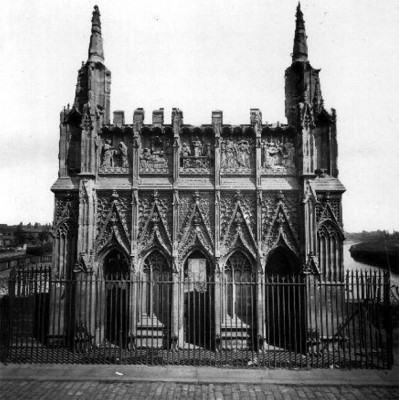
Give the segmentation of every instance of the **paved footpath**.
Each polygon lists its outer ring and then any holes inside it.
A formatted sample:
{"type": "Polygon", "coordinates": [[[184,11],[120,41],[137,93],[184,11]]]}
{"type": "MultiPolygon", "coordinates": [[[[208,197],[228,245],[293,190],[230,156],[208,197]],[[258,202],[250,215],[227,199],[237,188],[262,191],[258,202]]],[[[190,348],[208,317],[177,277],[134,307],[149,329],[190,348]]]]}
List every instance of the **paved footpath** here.
{"type": "Polygon", "coordinates": [[[303,400],[307,399],[334,400],[344,399],[351,400],[399,400],[399,370],[385,371],[361,370],[344,371],[340,370],[247,370],[235,370],[201,367],[157,367],[100,365],[25,365],[0,365],[0,399],[12,400],[17,399],[41,400],[82,399],[86,400],[137,399],[203,399],[222,400],[226,399],[267,400],[303,400]]]}
{"type": "Polygon", "coordinates": [[[389,387],[382,387],[326,386],[309,386],[262,384],[194,384],[167,382],[121,382],[43,381],[1,381],[0,399],[58,400],[71,399],[100,400],[122,399],[210,399],[215,400],[234,399],[297,400],[311,399],[324,400],[337,400],[341,399],[356,400],[399,400],[399,388],[389,387]]]}

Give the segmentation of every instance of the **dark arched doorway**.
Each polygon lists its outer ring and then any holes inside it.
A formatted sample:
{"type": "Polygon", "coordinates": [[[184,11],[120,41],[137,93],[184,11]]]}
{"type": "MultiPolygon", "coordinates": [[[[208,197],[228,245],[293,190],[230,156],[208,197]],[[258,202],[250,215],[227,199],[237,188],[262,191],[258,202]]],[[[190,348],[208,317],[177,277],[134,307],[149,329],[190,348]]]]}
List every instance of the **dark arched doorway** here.
{"type": "Polygon", "coordinates": [[[256,330],[256,277],[253,270],[253,265],[247,255],[240,251],[235,251],[227,260],[224,270],[224,297],[225,307],[223,328],[222,331],[226,333],[226,337],[231,336],[231,341],[226,341],[226,347],[232,347],[233,343],[237,347],[253,347],[256,330]]]}
{"type": "Polygon", "coordinates": [[[185,284],[184,285],[184,337],[186,343],[212,350],[215,346],[214,341],[214,332],[215,328],[214,315],[214,294],[213,273],[210,262],[201,251],[197,250],[191,253],[187,258],[184,265],[185,284]]]}
{"type": "Polygon", "coordinates": [[[129,324],[129,264],[127,258],[117,249],[113,249],[105,257],[103,263],[103,272],[105,281],[106,295],[106,315],[105,338],[112,343],[121,346],[126,347],[127,343],[129,324]]]}
{"type": "Polygon", "coordinates": [[[290,250],[278,246],[269,256],[266,265],[265,287],[266,333],[267,344],[294,351],[301,352],[305,350],[306,332],[305,285],[302,275],[299,272],[299,262],[296,257],[290,250]]]}

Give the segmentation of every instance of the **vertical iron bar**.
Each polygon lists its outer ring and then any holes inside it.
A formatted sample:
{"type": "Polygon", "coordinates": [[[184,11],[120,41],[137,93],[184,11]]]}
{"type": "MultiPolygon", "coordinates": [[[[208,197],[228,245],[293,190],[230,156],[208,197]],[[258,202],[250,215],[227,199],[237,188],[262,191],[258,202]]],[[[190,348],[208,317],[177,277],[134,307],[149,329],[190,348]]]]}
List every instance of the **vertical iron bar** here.
{"type": "MultiPolygon", "coordinates": [[[[292,315],[291,303],[292,299],[291,298],[292,294],[291,292],[294,287],[295,289],[295,285],[292,284],[291,279],[292,279],[290,275],[288,275],[287,278],[287,301],[286,308],[287,312],[288,332],[287,337],[288,335],[288,341],[287,345],[288,349],[288,365],[291,366],[292,360],[292,327],[291,323],[292,315]]],[[[294,333],[294,337],[296,336],[294,333]]]]}
{"type": "Polygon", "coordinates": [[[367,313],[368,319],[367,324],[369,329],[368,330],[369,344],[368,348],[370,353],[369,356],[370,366],[372,369],[374,365],[374,361],[373,352],[374,351],[373,344],[373,330],[372,332],[373,313],[375,293],[373,285],[372,276],[372,272],[371,270],[365,273],[366,279],[366,285],[368,285],[368,290],[366,290],[367,296],[368,307],[367,308],[367,313]]]}
{"type": "Polygon", "coordinates": [[[387,365],[388,369],[391,369],[393,364],[393,345],[392,322],[391,312],[390,297],[390,291],[391,283],[390,268],[385,274],[384,279],[385,283],[385,287],[384,294],[385,292],[384,301],[385,315],[386,338],[386,343],[387,365]]]}
{"type": "Polygon", "coordinates": [[[318,293],[321,289],[321,276],[319,281],[314,280],[313,282],[314,304],[315,326],[316,348],[316,368],[320,368],[319,362],[319,358],[321,346],[321,341],[322,329],[321,325],[319,328],[319,322],[318,324],[319,317],[319,313],[318,308],[317,306],[319,302],[318,293]]]}

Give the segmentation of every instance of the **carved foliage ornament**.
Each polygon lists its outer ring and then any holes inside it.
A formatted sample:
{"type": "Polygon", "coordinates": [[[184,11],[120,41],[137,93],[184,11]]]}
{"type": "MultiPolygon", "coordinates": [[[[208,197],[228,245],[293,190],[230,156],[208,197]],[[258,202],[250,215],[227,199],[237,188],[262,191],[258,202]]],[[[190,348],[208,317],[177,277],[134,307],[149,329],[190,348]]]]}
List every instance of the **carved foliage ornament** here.
{"type": "Polygon", "coordinates": [[[255,217],[256,215],[256,196],[251,194],[238,191],[235,193],[222,193],[220,209],[221,215],[221,253],[225,255],[231,252],[233,248],[240,245],[247,249],[256,260],[257,248],[254,233],[256,225],[255,217]]]}
{"type": "Polygon", "coordinates": [[[90,254],[84,253],[86,252],[81,252],[75,265],[75,267],[73,272],[78,273],[86,273],[90,274],[94,272],[94,256],[92,251],[90,254]]]}
{"type": "Polygon", "coordinates": [[[85,104],[83,108],[83,112],[81,128],[86,131],[88,132],[92,130],[93,128],[91,113],[90,106],[88,102],[87,104],[85,104]]]}
{"type": "Polygon", "coordinates": [[[126,193],[113,191],[112,193],[100,194],[98,195],[97,204],[97,231],[96,246],[98,252],[114,242],[119,244],[130,255],[130,247],[131,195],[130,193],[126,193]]]}
{"type": "Polygon", "coordinates": [[[58,238],[61,235],[72,237],[72,236],[76,236],[77,232],[78,217],[79,209],[79,202],[77,194],[64,194],[66,195],[57,196],[56,199],[55,211],[54,230],[58,238]]]}
{"type": "Polygon", "coordinates": [[[319,266],[318,257],[312,252],[311,251],[308,255],[307,259],[303,266],[303,273],[307,275],[311,274],[312,275],[320,275],[321,272],[319,266]]]}
{"type": "Polygon", "coordinates": [[[297,197],[295,194],[283,194],[281,191],[279,194],[265,195],[264,198],[262,214],[264,215],[263,228],[263,235],[264,251],[265,255],[280,244],[284,244],[298,256],[299,255],[298,228],[298,224],[297,220],[298,216],[297,197]]]}
{"type": "Polygon", "coordinates": [[[182,199],[185,206],[182,210],[181,218],[183,222],[180,231],[179,246],[179,250],[182,261],[187,253],[194,247],[201,247],[205,249],[209,255],[213,255],[214,249],[214,239],[212,229],[214,222],[214,207],[210,206],[214,204],[214,198],[213,194],[196,191],[190,198],[187,194],[183,194],[182,199]],[[210,218],[213,220],[211,224],[210,218]]]}
{"type": "Polygon", "coordinates": [[[139,200],[139,218],[138,243],[139,251],[144,252],[153,246],[161,246],[164,251],[168,254],[172,254],[172,238],[171,234],[173,213],[172,206],[173,199],[170,193],[159,192],[155,190],[153,193],[149,192],[140,193],[139,200]]]}
{"type": "Polygon", "coordinates": [[[318,228],[318,234],[320,237],[335,238],[339,239],[338,238],[342,239],[343,238],[343,234],[340,228],[335,224],[329,221],[324,221],[318,228]]]}
{"type": "Polygon", "coordinates": [[[321,223],[321,221],[326,220],[331,220],[337,223],[341,223],[340,214],[340,199],[320,199],[316,207],[316,219],[317,223],[321,223]]]}

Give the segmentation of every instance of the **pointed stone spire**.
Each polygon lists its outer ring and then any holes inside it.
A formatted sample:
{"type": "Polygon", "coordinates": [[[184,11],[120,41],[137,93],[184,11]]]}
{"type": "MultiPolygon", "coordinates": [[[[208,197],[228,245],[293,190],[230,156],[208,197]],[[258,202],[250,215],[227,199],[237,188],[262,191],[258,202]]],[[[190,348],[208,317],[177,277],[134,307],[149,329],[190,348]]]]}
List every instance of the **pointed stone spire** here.
{"type": "Polygon", "coordinates": [[[307,38],[305,29],[305,25],[303,17],[303,14],[301,10],[300,2],[298,2],[297,10],[296,15],[296,27],[295,32],[294,45],[292,57],[292,62],[299,61],[304,62],[308,61],[308,55],[307,38]]]}
{"type": "Polygon", "coordinates": [[[88,54],[88,62],[103,62],[104,60],[103,45],[101,33],[101,28],[100,13],[97,4],[94,8],[92,19],[92,25],[90,42],[88,54]]]}

